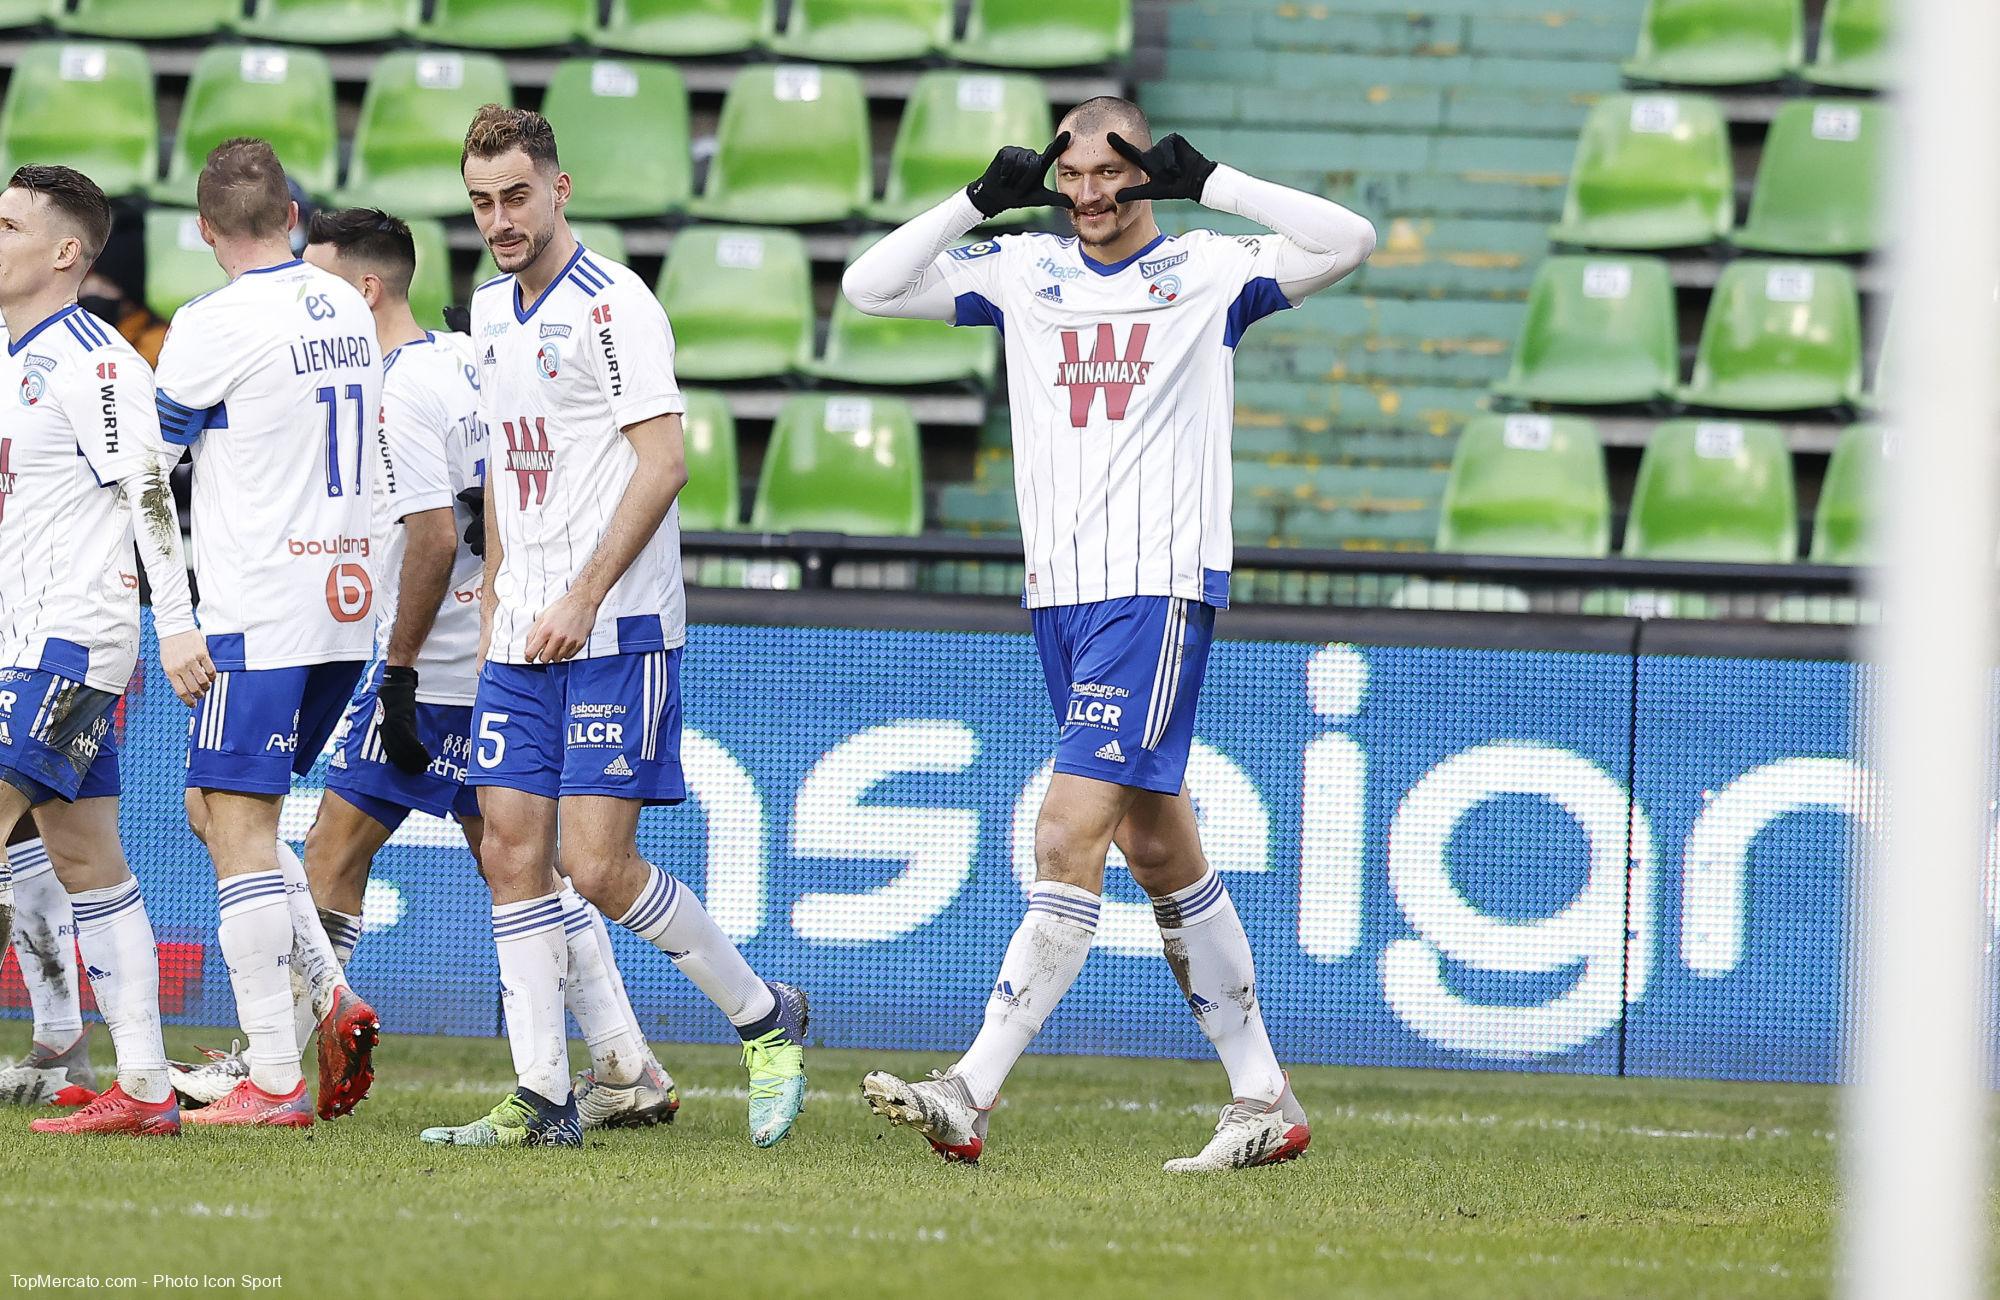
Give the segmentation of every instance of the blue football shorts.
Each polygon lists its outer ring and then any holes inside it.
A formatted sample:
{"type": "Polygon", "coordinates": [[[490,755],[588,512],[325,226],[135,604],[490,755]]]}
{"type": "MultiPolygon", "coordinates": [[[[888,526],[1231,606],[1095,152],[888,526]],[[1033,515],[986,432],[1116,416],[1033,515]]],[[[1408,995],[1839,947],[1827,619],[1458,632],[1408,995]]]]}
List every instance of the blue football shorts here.
{"type": "Polygon", "coordinates": [[[335,728],[365,665],[360,661],[341,661],[275,669],[221,671],[192,714],[186,787],[258,794],[284,794],[290,791],[292,776],[310,771],[335,728]]]}
{"type": "Polygon", "coordinates": [[[679,695],[680,647],[669,650],[622,653],[551,664],[486,663],[482,671],[473,711],[473,760],[467,782],[471,786],[501,786],[549,798],[584,795],[637,799],[650,805],[680,803],[687,795],[680,760],[681,709],[679,695]]]}
{"type": "Polygon", "coordinates": [[[471,706],[416,703],[417,734],[433,760],[422,773],[406,773],[390,760],[379,739],[380,713],[377,695],[384,665],[378,662],[364,675],[335,731],[326,788],[393,832],[415,810],[441,818],[478,816],[477,795],[464,784],[471,752],[471,706]]]}
{"type": "Polygon", "coordinates": [[[111,734],[112,715],[119,697],[65,676],[41,669],[0,668],[0,780],[23,792],[32,807],[56,799],[67,801],[118,793],[118,766],[111,734]]]}

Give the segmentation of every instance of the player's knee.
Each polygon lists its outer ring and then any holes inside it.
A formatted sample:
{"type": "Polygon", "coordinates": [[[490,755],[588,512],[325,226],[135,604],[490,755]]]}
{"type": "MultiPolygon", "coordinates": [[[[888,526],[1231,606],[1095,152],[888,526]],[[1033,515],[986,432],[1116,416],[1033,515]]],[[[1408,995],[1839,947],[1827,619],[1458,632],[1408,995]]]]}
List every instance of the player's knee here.
{"type": "Polygon", "coordinates": [[[203,793],[199,790],[190,788],[184,791],[184,803],[190,828],[195,836],[205,844],[208,842],[208,823],[206,801],[203,793]]]}
{"type": "Polygon", "coordinates": [[[565,842],[560,849],[560,871],[584,897],[593,899],[603,892],[607,885],[629,868],[637,857],[636,848],[617,849],[588,843],[565,842]]]}

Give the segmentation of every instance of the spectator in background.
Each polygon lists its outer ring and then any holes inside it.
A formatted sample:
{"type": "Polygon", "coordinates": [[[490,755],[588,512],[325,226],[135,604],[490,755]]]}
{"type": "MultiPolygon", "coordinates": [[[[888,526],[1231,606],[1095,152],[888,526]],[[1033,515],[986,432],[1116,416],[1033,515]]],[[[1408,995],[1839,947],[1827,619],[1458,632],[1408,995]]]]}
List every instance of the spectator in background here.
{"type": "Polygon", "coordinates": [[[79,302],[84,309],[114,327],[151,366],[156,366],[168,327],[144,305],[145,269],[143,239],[139,230],[129,220],[115,224],[111,236],[81,286],[79,302]]]}

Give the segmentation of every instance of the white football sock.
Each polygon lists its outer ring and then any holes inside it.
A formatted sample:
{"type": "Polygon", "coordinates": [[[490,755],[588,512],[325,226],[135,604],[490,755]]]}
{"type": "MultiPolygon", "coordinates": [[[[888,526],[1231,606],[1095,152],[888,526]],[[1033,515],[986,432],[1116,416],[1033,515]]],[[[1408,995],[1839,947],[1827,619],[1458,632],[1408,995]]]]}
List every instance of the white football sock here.
{"type": "Polygon", "coordinates": [[[1008,947],[978,1036],[951,1072],[964,1081],[976,1107],[991,1107],[1005,1079],[1081,971],[1095,936],[1100,908],[1099,896],[1081,887],[1046,881],[1032,885],[1026,912],[1008,947]]]}
{"type": "Polygon", "coordinates": [[[569,973],[565,1001],[591,1051],[594,1074],[603,1082],[621,1085],[635,1081],[643,1071],[648,1049],[636,1030],[616,964],[608,961],[608,934],[598,911],[566,884],[562,892],[565,934],[569,953],[569,973]]]}
{"type": "Polygon", "coordinates": [[[288,843],[280,839],[276,844],[276,857],[287,888],[286,901],[291,914],[295,945],[291,965],[294,982],[303,981],[309,997],[313,1021],[323,1018],[331,1005],[335,990],[347,984],[342,967],[321,921],[302,862],[288,843]]]}
{"type": "Polygon", "coordinates": [[[1155,919],[1162,933],[1167,959],[1195,1017],[1222,1060],[1235,1098],[1268,1102],[1278,1099],[1286,1085],[1283,1071],[1272,1049],[1256,996],[1254,961],[1244,928],[1219,875],[1211,868],[1191,887],[1154,899],[1155,919]]]}
{"type": "Polygon", "coordinates": [[[158,950],[137,880],[129,876],[118,885],[70,895],[76,918],[77,937],[97,1002],[116,1048],[119,1084],[125,1093],[143,1102],[164,1102],[170,1092],[158,1001],[159,985],[158,950]]]}
{"type": "Polygon", "coordinates": [[[292,1018],[292,996],[289,967],[293,951],[294,935],[285,879],[279,870],[228,877],[217,882],[221,916],[218,937],[229,971],[239,1017],[250,1046],[246,1054],[253,1084],[276,1097],[290,1095],[300,1084],[299,1051],[292,1018]]]}
{"type": "MultiPolygon", "coordinates": [[[[320,907],[318,915],[334,956],[342,973],[340,984],[346,984],[344,969],[350,963],[361,934],[361,918],[320,907]]],[[[295,1032],[302,1056],[324,1011],[316,1012],[309,981],[299,977],[295,972],[292,982],[295,1032]]],[[[295,939],[294,966],[299,962],[298,944],[295,939]]],[[[339,985],[327,985],[327,993],[330,998],[332,989],[339,985]]]]}
{"type": "Polygon", "coordinates": [[[558,1106],[570,1096],[563,990],[568,976],[569,949],[564,934],[561,894],[551,894],[539,898],[492,906],[492,923],[499,964],[504,1012],[512,1059],[519,1084],[558,1106]]]}
{"type": "Polygon", "coordinates": [[[671,876],[649,863],[650,879],[619,923],[661,949],[739,1030],[769,1018],[775,1009],[775,998],[767,984],[753,971],[734,944],[706,912],[697,896],[671,876]]]}
{"type": "Polygon", "coordinates": [[[82,1032],[79,985],[75,951],[76,927],[69,896],[57,877],[41,840],[37,839],[9,846],[6,851],[15,883],[15,920],[14,943],[33,1012],[33,1040],[58,1049],[69,1047],[82,1032]]]}

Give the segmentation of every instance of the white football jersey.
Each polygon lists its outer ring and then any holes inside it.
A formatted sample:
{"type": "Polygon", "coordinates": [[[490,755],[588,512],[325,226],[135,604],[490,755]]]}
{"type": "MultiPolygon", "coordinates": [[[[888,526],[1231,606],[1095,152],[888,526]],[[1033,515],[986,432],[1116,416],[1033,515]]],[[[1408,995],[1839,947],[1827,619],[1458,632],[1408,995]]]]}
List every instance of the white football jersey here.
{"type": "Polygon", "coordinates": [[[935,263],[956,298],[957,325],[989,325],[1003,329],[1017,492],[1027,570],[1024,604],[1037,608],[1150,594],[1227,605],[1230,566],[1234,349],[1251,322],[1290,305],[1275,280],[1276,240],[1269,236],[1229,236],[1199,230],[1158,239],[1124,261],[1106,266],[1084,258],[1077,239],[1042,233],[1002,236],[945,252],[935,263]]]}
{"type": "MultiPolygon", "coordinates": [[[[638,463],[623,428],[685,408],[673,374],[673,338],[664,310],[645,283],[627,268],[580,247],[538,300],[522,303],[513,275],[498,276],[474,291],[471,339],[480,356],[480,408],[489,450],[490,503],[503,545],[488,656],[498,662],[525,663],[527,638],[538,614],[563,595],[594,552],[638,463]]],[[[685,619],[677,503],[602,603],[583,658],[675,648],[685,641],[685,619]]]]}
{"type": "Polygon", "coordinates": [[[175,315],[156,371],[162,436],[193,449],[191,522],[199,617],[218,670],[266,669],[369,658],[373,630],[368,437],[379,413],[381,372],[372,317],[360,294],[337,276],[297,260],[245,273],[224,287],[187,303],[175,315]]]}
{"type": "MultiPolygon", "coordinates": [[[[477,366],[467,335],[429,332],[385,355],[373,485],[373,562],[377,656],[386,654],[396,615],[406,536],[402,521],[411,514],[439,508],[453,510],[455,535],[462,538],[472,516],[456,494],[483,483],[485,450],[477,410],[477,366]]],[[[417,699],[430,704],[469,706],[475,697],[483,562],[460,541],[448,588],[431,630],[415,661],[419,679],[417,699]]]]}
{"type": "Polygon", "coordinates": [[[113,486],[162,453],[151,369],[116,330],[73,304],[15,337],[1,324],[0,388],[15,395],[0,422],[0,667],[49,670],[107,692],[123,694],[134,669],[139,637],[139,580],[131,521],[113,486]]]}

